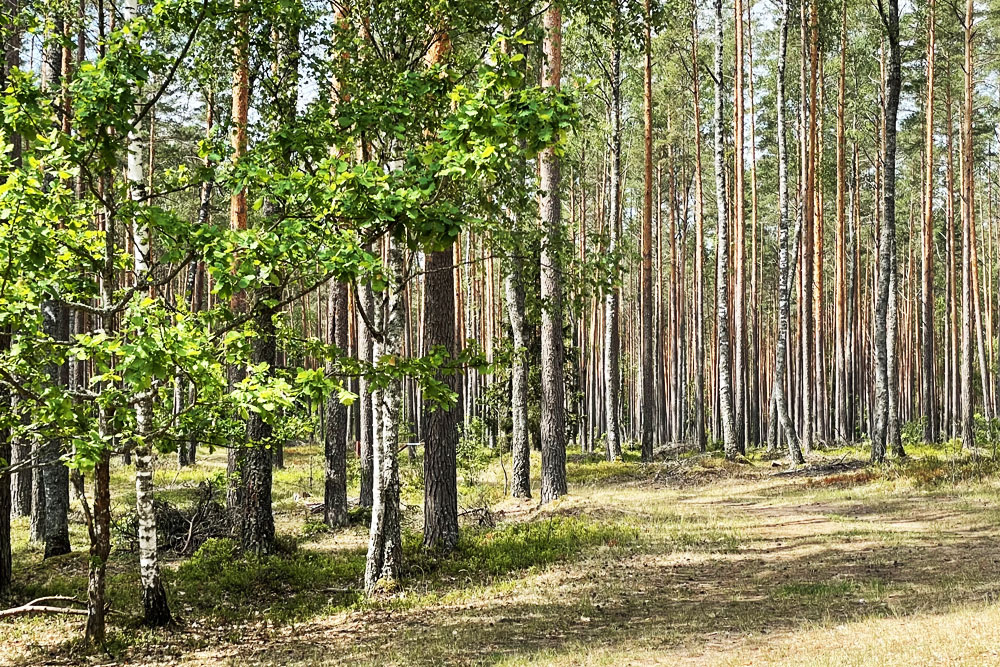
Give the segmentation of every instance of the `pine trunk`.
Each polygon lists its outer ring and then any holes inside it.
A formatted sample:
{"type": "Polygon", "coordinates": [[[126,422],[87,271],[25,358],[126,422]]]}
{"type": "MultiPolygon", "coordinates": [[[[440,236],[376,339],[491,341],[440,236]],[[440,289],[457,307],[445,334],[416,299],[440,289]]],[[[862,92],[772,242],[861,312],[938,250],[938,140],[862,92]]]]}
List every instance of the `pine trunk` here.
{"type": "MultiPolygon", "coordinates": [[[[324,451],[325,464],[324,505],[324,522],[331,527],[345,526],[348,521],[347,478],[348,421],[348,409],[334,392],[326,400],[324,451]]],[[[329,284],[328,314],[328,343],[337,347],[341,354],[348,354],[348,289],[346,284],[337,282],[329,284]]],[[[328,368],[332,372],[332,363],[328,368]]]]}
{"type": "MultiPolygon", "coordinates": [[[[564,402],[564,367],[561,260],[562,230],[560,187],[561,177],[559,157],[553,148],[547,148],[540,154],[540,214],[543,233],[540,264],[542,309],[541,339],[541,389],[542,503],[550,502],[567,493],[564,402]]],[[[553,4],[544,14],[544,51],[543,88],[558,90],[560,86],[561,64],[562,21],[560,8],[553,4]]]]}

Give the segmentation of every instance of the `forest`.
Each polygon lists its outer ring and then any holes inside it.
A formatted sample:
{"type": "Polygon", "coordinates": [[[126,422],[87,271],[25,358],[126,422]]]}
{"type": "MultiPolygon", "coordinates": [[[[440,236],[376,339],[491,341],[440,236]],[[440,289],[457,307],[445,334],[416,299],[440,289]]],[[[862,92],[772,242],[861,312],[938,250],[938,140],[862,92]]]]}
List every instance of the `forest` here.
{"type": "Polygon", "coordinates": [[[986,0],[302,0],[0,0],[0,664],[285,665],[996,664],[1000,632],[1000,457],[1000,68],[996,6],[986,0]]]}

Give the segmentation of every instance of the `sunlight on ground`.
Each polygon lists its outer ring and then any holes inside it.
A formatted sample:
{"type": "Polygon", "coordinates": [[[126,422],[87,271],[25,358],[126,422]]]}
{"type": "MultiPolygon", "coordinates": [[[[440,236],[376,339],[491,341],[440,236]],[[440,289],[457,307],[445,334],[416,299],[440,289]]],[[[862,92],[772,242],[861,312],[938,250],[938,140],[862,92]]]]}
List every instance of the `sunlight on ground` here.
{"type": "MultiPolygon", "coordinates": [[[[406,572],[402,590],[390,598],[366,599],[358,591],[367,528],[361,523],[334,534],[316,526],[304,503],[317,501],[318,448],[301,448],[288,452],[289,468],[276,474],[276,521],[292,552],[259,562],[242,561],[225,541],[207,544],[191,560],[170,560],[164,576],[182,627],[172,632],[138,633],[117,625],[110,651],[133,664],[498,664],[609,665],[632,664],[987,664],[1000,662],[1000,612],[990,605],[1000,589],[1000,555],[996,554],[1000,508],[993,462],[929,459],[870,469],[841,451],[794,472],[764,462],[740,466],[700,456],[650,465],[599,462],[583,456],[570,456],[571,495],[540,509],[532,502],[503,500],[495,490],[467,487],[461,504],[468,509],[491,497],[494,519],[483,526],[470,513],[458,555],[441,560],[419,548],[419,461],[402,462],[407,521],[406,572]]],[[[105,662],[79,654],[79,621],[33,617],[4,623],[0,663],[26,665],[52,659],[105,662]]],[[[37,550],[25,544],[20,521],[15,574],[21,594],[81,594],[87,561],[80,552],[42,569],[37,550]]],[[[203,480],[225,467],[219,452],[193,470],[179,473],[165,465],[156,476],[167,496],[181,502],[203,480]]],[[[119,553],[112,562],[112,599],[116,608],[135,608],[134,556],[119,553]]],[[[481,482],[503,481],[496,466],[482,473],[481,482]]],[[[116,471],[116,481],[127,482],[127,471],[116,471]]]]}

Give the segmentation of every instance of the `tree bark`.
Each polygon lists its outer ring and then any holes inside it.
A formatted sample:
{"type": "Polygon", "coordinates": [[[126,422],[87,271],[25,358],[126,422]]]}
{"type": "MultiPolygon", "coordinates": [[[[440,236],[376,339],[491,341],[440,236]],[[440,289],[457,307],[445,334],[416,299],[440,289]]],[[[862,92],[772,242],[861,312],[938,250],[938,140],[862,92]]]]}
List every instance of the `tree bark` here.
{"type": "MultiPolygon", "coordinates": [[[[421,430],[424,442],[424,544],[426,548],[449,552],[457,546],[459,534],[458,522],[457,457],[458,433],[457,410],[450,406],[425,406],[421,422],[421,430]]],[[[426,355],[436,347],[443,346],[448,360],[454,359],[457,349],[455,333],[456,322],[454,249],[451,244],[443,249],[431,251],[425,255],[423,348],[426,355]]],[[[451,46],[447,32],[442,28],[435,33],[427,57],[428,65],[440,64],[450,51],[451,46]]],[[[456,391],[459,377],[452,371],[438,377],[452,392],[456,391]]]]}
{"type": "MultiPolygon", "coordinates": [[[[541,378],[542,390],[541,413],[542,477],[541,501],[545,504],[567,493],[564,402],[564,365],[562,299],[562,273],[560,255],[562,232],[560,188],[560,159],[552,147],[544,149],[540,156],[540,185],[541,193],[540,212],[543,234],[540,262],[542,309],[541,344],[541,378]]],[[[544,14],[544,50],[545,60],[542,79],[543,88],[559,90],[561,75],[561,9],[553,3],[544,14]]]]}
{"type": "Polygon", "coordinates": [[[734,149],[733,180],[733,226],[732,233],[735,255],[733,259],[734,267],[733,321],[734,327],[733,335],[734,359],[732,377],[734,388],[734,418],[737,451],[741,454],[745,453],[746,414],[745,323],[745,169],[744,149],[745,137],[744,114],[744,64],[743,31],[743,0],[734,0],[734,20],[735,52],[733,105],[734,149]]]}
{"type": "Polygon", "coordinates": [[[716,322],[718,375],[720,403],[720,414],[725,455],[729,459],[734,459],[740,454],[734,422],[729,331],[729,251],[728,218],[726,200],[724,155],[723,70],[723,23],[722,0],[715,0],[715,51],[714,58],[715,98],[714,121],[714,158],[717,213],[716,266],[716,322]]]}
{"type": "MultiPolygon", "coordinates": [[[[457,410],[452,406],[425,406],[421,428],[425,447],[424,468],[424,547],[448,552],[455,548],[458,542],[457,478],[456,461],[458,435],[457,410]]],[[[453,251],[450,246],[446,249],[427,253],[425,263],[424,352],[429,354],[436,346],[443,346],[448,360],[455,357],[455,317],[453,251]]],[[[437,378],[454,392],[458,377],[452,371],[437,378]]]]}
{"type": "Polygon", "coordinates": [[[925,115],[925,158],[922,263],[921,357],[922,361],[921,398],[924,419],[924,439],[928,442],[935,442],[938,437],[934,369],[934,232],[933,206],[935,169],[934,164],[934,89],[935,35],[935,0],[929,0],[927,8],[928,14],[925,115]]]}
{"type": "Polygon", "coordinates": [[[527,388],[528,375],[527,354],[527,344],[525,332],[525,292],[522,280],[523,265],[515,250],[509,258],[510,266],[504,281],[507,309],[512,335],[512,342],[516,355],[512,364],[511,377],[512,445],[512,497],[531,498],[530,475],[530,444],[528,434],[528,411],[527,388]]]}
{"type": "MultiPolygon", "coordinates": [[[[324,451],[325,464],[324,505],[324,522],[331,527],[345,526],[348,521],[347,480],[347,460],[348,438],[347,424],[348,408],[341,402],[336,394],[331,394],[326,400],[324,451]]],[[[341,354],[347,354],[348,342],[348,292],[347,285],[342,283],[329,284],[328,314],[329,322],[328,343],[337,347],[341,354]]],[[[328,369],[332,372],[332,364],[328,364],[328,369]]]]}
{"type": "MultiPolygon", "coordinates": [[[[620,25],[619,5],[616,0],[613,5],[611,32],[612,48],[610,74],[611,105],[609,110],[611,123],[610,150],[611,163],[610,168],[609,215],[608,227],[609,231],[608,253],[617,263],[621,240],[621,162],[622,140],[621,116],[622,110],[621,83],[621,51],[618,44],[620,25]]],[[[605,370],[605,399],[607,416],[606,443],[606,454],[609,461],[621,459],[621,356],[620,323],[621,291],[617,281],[609,287],[605,297],[605,330],[604,334],[605,370]]],[[[616,266],[618,271],[622,271],[622,266],[616,266]]]]}
{"type": "Polygon", "coordinates": [[[704,194],[702,172],[700,85],[698,70],[699,59],[697,50],[699,38],[697,20],[697,3],[694,1],[692,16],[692,42],[691,46],[694,131],[695,169],[694,177],[695,189],[695,223],[696,227],[695,256],[695,314],[695,437],[699,450],[704,452],[707,447],[705,405],[705,332],[704,309],[704,194]]]}
{"type": "Polygon", "coordinates": [[[972,378],[972,319],[973,313],[972,278],[972,245],[974,217],[973,142],[972,128],[973,112],[973,35],[974,5],[973,0],[967,0],[964,26],[964,88],[965,104],[962,126],[961,176],[962,180],[961,212],[962,218],[962,317],[961,394],[961,435],[964,448],[974,450],[975,440],[972,378]]]}
{"type": "Polygon", "coordinates": [[[883,168],[884,172],[883,200],[878,262],[878,290],[875,316],[876,376],[875,394],[876,402],[876,423],[872,446],[872,461],[877,462],[884,460],[888,446],[897,449],[898,430],[898,415],[892,412],[896,402],[889,396],[896,384],[891,376],[895,371],[895,351],[888,348],[895,340],[891,293],[893,287],[895,268],[895,178],[896,156],[896,125],[901,83],[901,68],[899,40],[899,15],[898,0],[889,0],[881,18],[887,33],[890,53],[886,81],[886,98],[884,118],[883,168]]]}
{"type": "Polygon", "coordinates": [[[653,327],[652,249],[653,160],[652,92],[651,19],[650,0],[645,0],[644,58],[644,107],[643,111],[644,129],[644,192],[642,234],[641,323],[642,382],[641,433],[640,447],[642,461],[652,462],[653,450],[653,431],[655,423],[653,346],[656,333],[653,327]]]}
{"type": "Polygon", "coordinates": [[[795,430],[790,417],[784,387],[790,314],[790,286],[788,212],[787,156],[785,118],[785,74],[787,59],[787,39],[790,14],[789,0],[782,0],[781,20],[779,38],[779,50],[777,66],[777,130],[779,221],[778,256],[779,263],[778,276],[778,333],[776,345],[773,392],[777,413],[788,447],[790,460],[794,463],[804,463],[803,457],[795,430]]]}
{"type": "MultiPolygon", "coordinates": [[[[372,507],[373,501],[374,455],[374,439],[373,395],[370,391],[368,379],[363,374],[359,379],[359,418],[360,482],[359,503],[360,507],[372,507]]],[[[373,361],[373,344],[372,333],[364,322],[358,324],[358,346],[359,356],[365,365],[373,361]]],[[[358,306],[371,316],[373,312],[374,301],[369,283],[360,283],[357,292],[358,306]]]]}
{"type": "MultiPolygon", "coordinates": [[[[368,594],[393,587],[399,576],[402,556],[398,451],[402,382],[396,377],[376,395],[376,422],[381,430],[374,449],[374,467],[373,504],[365,576],[365,589],[368,594]]],[[[382,329],[382,340],[377,343],[374,353],[376,359],[400,359],[403,351],[405,267],[404,240],[389,239],[387,275],[388,306],[383,327],[381,325],[382,316],[377,314],[376,327],[382,329]]]]}

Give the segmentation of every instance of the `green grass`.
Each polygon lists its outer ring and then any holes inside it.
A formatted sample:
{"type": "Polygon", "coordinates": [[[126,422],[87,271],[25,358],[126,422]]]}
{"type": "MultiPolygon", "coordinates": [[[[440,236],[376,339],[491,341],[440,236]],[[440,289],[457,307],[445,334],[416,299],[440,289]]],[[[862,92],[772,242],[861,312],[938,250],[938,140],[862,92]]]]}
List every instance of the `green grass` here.
{"type": "MultiPolygon", "coordinates": [[[[544,507],[503,498],[504,471],[494,457],[488,467],[460,477],[460,507],[494,507],[497,525],[463,522],[459,547],[449,556],[425,551],[421,544],[422,458],[400,457],[404,509],[403,577],[392,591],[369,599],[362,592],[368,515],[358,510],[350,527],[332,531],[303,505],[321,500],[321,450],[316,444],[287,449],[285,469],[275,473],[275,511],[282,552],[266,558],[243,557],[229,539],[211,540],[186,560],[164,554],[163,580],[182,632],[140,630],[134,614],[139,607],[136,557],[116,550],[108,566],[111,607],[129,614],[113,618],[108,652],[123,662],[161,661],[224,664],[255,661],[285,664],[619,664],[623,661],[694,662],[769,662],[754,657],[759,650],[786,657],[784,638],[816,642],[818,664],[827,649],[817,638],[844,624],[890,623],[884,631],[905,635],[910,614],[948,614],[1000,596],[1000,571],[994,557],[1000,514],[997,462],[938,448],[911,448],[912,456],[875,467],[840,464],[867,458],[864,446],[818,453],[800,475],[777,475],[768,461],[734,465],[714,455],[679,456],[675,461],[643,466],[629,449],[623,462],[608,463],[599,455],[569,452],[570,496],[544,507]],[[760,648],[754,637],[776,637],[760,648]]],[[[86,587],[86,537],[77,517],[71,529],[75,554],[43,563],[39,548],[26,542],[27,521],[15,520],[15,588],[10,604],[53,593],[83,597],[86,587]]],[[[76,620],[46,617],[4,622],[0,664],[9,652],[22,665],[55,659],[86,663],[76,620]]],[[[181,504],[193,502],[199,483],[225,470],[225,452],[217,451],[180,473],[166,460],[157,471],[158,496],[181,504]]],[[[114,466],[115,514],[129,508],[133,492],[128,468],[114,466]]],[[[533,490],[537,499],[539,459],[532,453],[533,490]]],[[[351,498],[356,496],[356,466],[352,463],[351,498]]],[[[907,646],[920,646],[921,636],[913,636],[907,646]]]]}
{"type": "Polygon", "coordinates": [[[859,598],[867,602],[879,599],[885,596],[887,588],[885,582],[877,579],[865,581],[840,580],[829,582],[795,582],[782,585],[775,592],[775,597],[793,599],[801,601],[818,601],[849,597],[859,598]]]}

